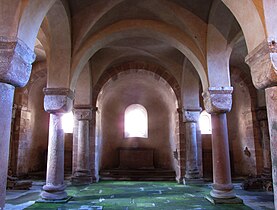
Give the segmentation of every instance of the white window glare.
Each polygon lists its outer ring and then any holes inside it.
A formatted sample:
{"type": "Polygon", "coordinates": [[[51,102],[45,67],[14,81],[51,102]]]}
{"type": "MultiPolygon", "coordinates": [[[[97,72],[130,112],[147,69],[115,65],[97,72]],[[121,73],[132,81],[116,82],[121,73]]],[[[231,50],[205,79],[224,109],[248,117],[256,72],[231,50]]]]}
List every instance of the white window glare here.
{"type": "Polygon", "coordinates": [[[137,104],[133,104],[126,108],[124,116],[124,134],[125,138],[132,137],[136,137],[147,138],[148,136],[148,118],[146,109],[141,105],[137,104]]]}
{"type": "Polygon", "coordinates": [[[73,113],[71,112],[67,113],[62,116],[62,128],[64,131],[64,133],[73,133],[73,129],[74,121],[73,113]]]}
{"type": "Polygon", "coordinates": [[[201,129],[201,134],[211,134],[212,132],[211,116],[211,115],[204,110],[200,115],[199,121],[200,131],[201,129]]]}

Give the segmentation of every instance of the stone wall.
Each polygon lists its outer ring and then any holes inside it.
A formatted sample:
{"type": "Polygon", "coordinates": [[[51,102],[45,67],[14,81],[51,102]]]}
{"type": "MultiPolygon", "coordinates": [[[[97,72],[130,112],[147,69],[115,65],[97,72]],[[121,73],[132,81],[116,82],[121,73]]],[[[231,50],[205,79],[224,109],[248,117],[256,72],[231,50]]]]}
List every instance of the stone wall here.
{"type": "Polygon", "coordinates": [[[176,115],[171,113],[177,113],[175,101],[167,87],[163,85],[158,81],[150,77],[149,77],[135,73],[131,73],[110,82],[111,84],[104,87],[98,103],[99,111],[101,115],[101,147],[100,152],[101,154],[100,169],[115,168],[119,166],[118,149],[121,148],[137,148],[154,149],[154,166],[158,168],[174,169],[174,164],[173,153],[176,149],[175,137],[176,125],[176,115]],[[129,105],[138,103],[144,106],[148,113],[148,138],[124,138],[124,112],[129,105]]]}

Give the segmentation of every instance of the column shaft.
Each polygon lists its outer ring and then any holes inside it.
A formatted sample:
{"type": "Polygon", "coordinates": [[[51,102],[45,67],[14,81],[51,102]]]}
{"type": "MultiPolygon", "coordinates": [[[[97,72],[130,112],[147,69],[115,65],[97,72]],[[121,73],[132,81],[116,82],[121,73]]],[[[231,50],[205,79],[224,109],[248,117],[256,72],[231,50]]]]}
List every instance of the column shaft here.
{"type": "Polygon", "coordinates": [[[270,140],[271,144],[270,145],[271,149],[272,169],[273,188],[274,194],[274,201],[275,209],[277,209],[277,149],[276,151],[277,145],[277,86],[273,87],[270,87],[265,90],[266,96],[266,102],[268,118],[268,123],[270,136],[270,140]]]}
{"type": "Polygon", "coordinates": [[[42,198],[48,200],[56,200],[63,199],[67,197],[67,193],[64,191],[66,187],[64,183],[64,132],[62,128],[62,124],[61,120],[62,114],[50,114],[49,138],[48,149],[47,166],[47,170],[46,185],[42,186],[44,191],[40,194],[42,198]]]}
{"type": "Polygon", "coordinates": [[[198,158],[197,139],[196,126],[196,122],[187,122],[185,123],[186,131],[186,150],[187,148],[186,157],[186,171],[185,178],[192,179],[199,178],[198,162],[198,158]]]}
{"type": "Polygon", "coordinates": [[[8,168],[9,148],[10,140],[11,122],[12,116],[12,107],[14,94],[14,90],[15,88],[11,85],[3,83],[0,83],[0,164],[1,168],[0,173],[0,209],[4,207],[5,203],[6,189],[7,176],[8,168]]]}
{"type": "Polygon", "coordinates": [[[79,121],[78,138],[78,145],[77,172],[82,174],[83,173],[87,175],[88,175],[90,171],[89,168],[89,121],[87,120],[81,120],[79,121]]]}
{"type": "Polygon", "coordinates": [[[88,106],[80,106],[79,108],[75,108],[74,111],[74,115],[76,120],[78,120],[78,133],[77,140],[77,144],[74,144],[74,150],[77,154],[76,153],[77,158],[75,158],[76,162],[76,169],[73,173],[72,179],[71,180],[73,184],[78,185],[90,184],[93,180],[93,177],[91,175],[91,165],[90,154],[91,150],[90,139],[90,122],[92,119],[92,108],[88,106]]]}
{"type": "Polygon", "coordinates": [[[213,189],[210,193],[212,197],[219,198],[234,198],[235,194],[233,190],[233,186],[231,180],[230,160],[229,155],[228,133],[227,128],[227,122],[225,113],[219,113],[217,114],[212,114],[212,143],[213,165],[213,189]]]}

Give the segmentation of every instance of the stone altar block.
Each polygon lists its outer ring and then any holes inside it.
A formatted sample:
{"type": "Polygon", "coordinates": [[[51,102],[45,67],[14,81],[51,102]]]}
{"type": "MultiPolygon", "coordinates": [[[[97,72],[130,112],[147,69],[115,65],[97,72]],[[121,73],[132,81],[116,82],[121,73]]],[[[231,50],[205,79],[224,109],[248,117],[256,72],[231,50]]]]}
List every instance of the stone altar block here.
{"type": "Polygon", "coordinates": [[[135,148],[120,148],[118,149],[119,153],[119,168],[126,169],[147,169],[154,168],[154,151],[153,149],[135,148]]]}

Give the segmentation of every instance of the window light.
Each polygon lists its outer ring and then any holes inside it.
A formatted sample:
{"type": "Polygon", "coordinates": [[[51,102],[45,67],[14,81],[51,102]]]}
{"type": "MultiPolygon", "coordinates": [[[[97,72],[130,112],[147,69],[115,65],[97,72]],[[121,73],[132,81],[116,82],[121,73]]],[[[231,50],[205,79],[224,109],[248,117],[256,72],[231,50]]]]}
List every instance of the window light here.
{"type": "Polygon", "coordinates": [[[211,134],[212,132],[211,116],[211,115],[204,110],[200,115],[199,122],[201,133],[202,134],[211,134]]]}
{"type": "Polygon", "coordinates": [[[65,114],[62,116],[62,127],[64,131],[64,133],[73,133],[73,124],[74,126],[73,114],[74,113],[70,112],[65,114]]]}
{"type": "Polygon", "coordinates": [[[125,138],[134,137],[148,138],[148,118],[146,109],[141,105],[137,104],[133,104],[133,105],[128,106],[125,111],[124,118],[124,134],[125,138]]]}

